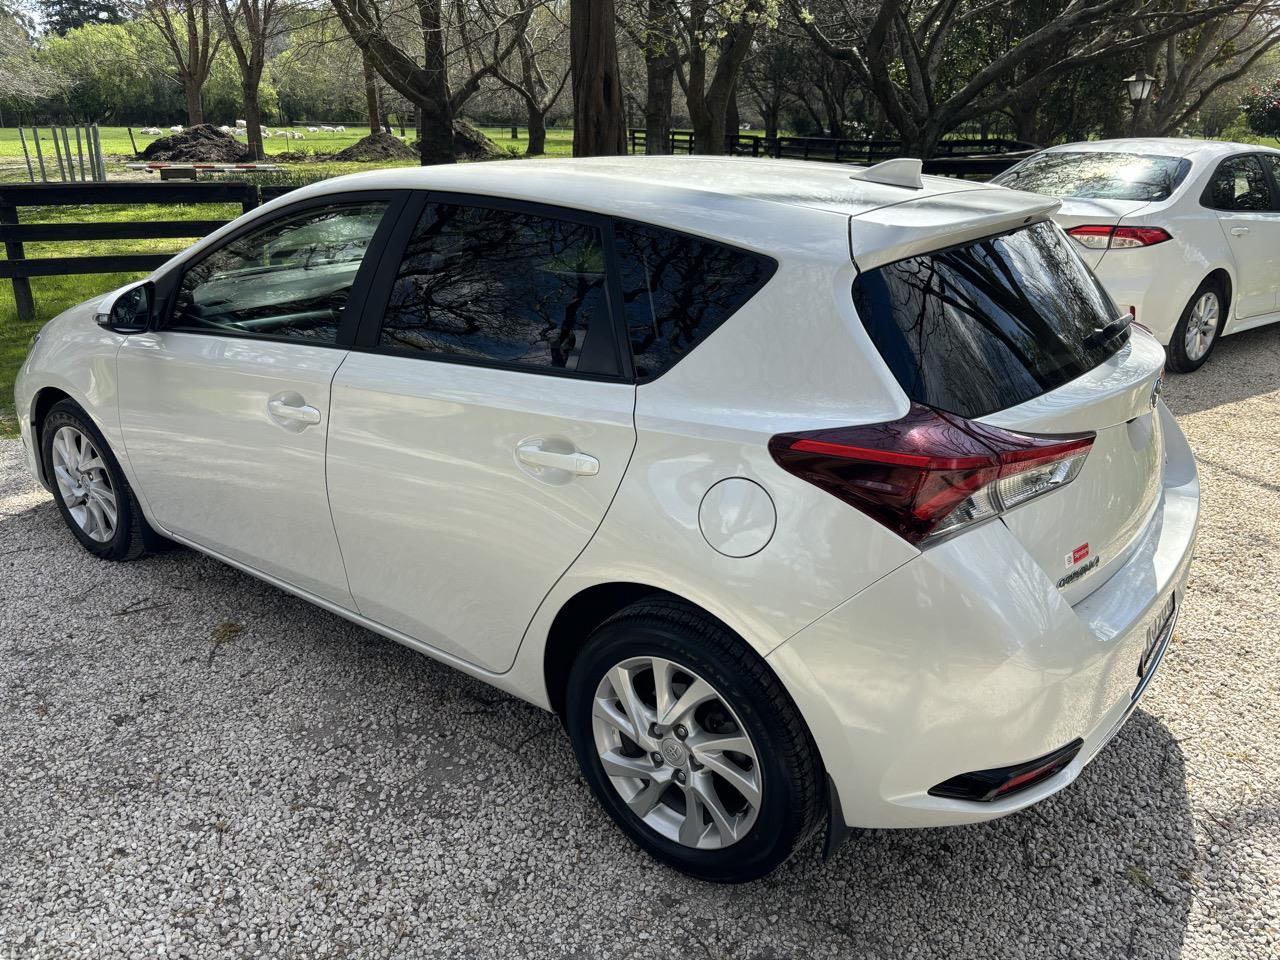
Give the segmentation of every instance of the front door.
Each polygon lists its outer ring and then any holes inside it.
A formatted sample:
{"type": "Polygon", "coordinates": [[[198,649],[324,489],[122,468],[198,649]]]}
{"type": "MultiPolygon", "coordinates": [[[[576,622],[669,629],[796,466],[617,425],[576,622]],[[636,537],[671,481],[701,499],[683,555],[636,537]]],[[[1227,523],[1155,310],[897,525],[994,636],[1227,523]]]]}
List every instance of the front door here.
{"type": "Polygon", "coordinates": [[[524,205],[426,204],[400,264],[389,264],[389,303],[361,332],[363,350],[352,353],[334,379],[328,453],[329,500],[359,613],[481,668],[500,672],[510,666],[529,620],[548,591],[591,539],[615,494],[634,448],[634,387],[619,377],[605,264],[603,227],[590,218],[546,214],[524,205]]]}
{"type": "Polygon", "coordinates": [[[154,518],[165,530],[337,604],[352,605],[328,506],[324,462],[332,379],[347,355],[341,334],[346,303],[388,203],[379,199],[308,206],[245,232],[186,267],[174,290],[171,314],[156,331],[128,337],[117,358],[121,421],[128,459],[154,518]]]}

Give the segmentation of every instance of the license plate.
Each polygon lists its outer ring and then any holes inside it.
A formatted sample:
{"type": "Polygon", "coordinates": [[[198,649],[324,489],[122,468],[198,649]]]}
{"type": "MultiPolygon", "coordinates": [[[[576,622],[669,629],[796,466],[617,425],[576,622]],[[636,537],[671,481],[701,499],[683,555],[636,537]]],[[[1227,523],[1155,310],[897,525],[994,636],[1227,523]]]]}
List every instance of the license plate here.
{"type": "Polygon", "coordinates": [[[1152,665],[1156,653],[1165,636],[1166,631],[1171,628],[1175,611],[1176,601],[1175,594],[1171,592],[1157,614],[1149,623],[1146,630],[1145,646],[1137,668],[1137,675],[1139,679],[1144,678],[1152,665]]]}

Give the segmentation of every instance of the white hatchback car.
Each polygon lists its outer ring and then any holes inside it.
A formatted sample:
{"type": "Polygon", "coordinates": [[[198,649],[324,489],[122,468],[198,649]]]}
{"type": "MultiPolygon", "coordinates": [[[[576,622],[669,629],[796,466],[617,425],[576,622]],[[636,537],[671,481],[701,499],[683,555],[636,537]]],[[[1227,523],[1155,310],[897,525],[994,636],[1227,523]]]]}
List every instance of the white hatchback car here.
{"type": "Polygon", "coordinates": [[[1159,396],[1164,350],[1110,302],[1051,216],[1056,200],[919,174],[918,160],[862,170],[816,164],[728,159],[614,158],[389,170],[326,181],[261,207],[181,254],[142,283],[70,310],[46,325],[21,372],[16,394],[27,458],[83,546],[101,558],[131,559],[165,537],[194,547],[562,716],[590,788],[625,832],[663,862],[721,882],[763,875],[824,827],[830,851],[852,827],[915,827],[989,820],[1037,802],[1068,785],[1130,715],[1169,643],[1190,560],[1200,498],[1194,457],[1159,396]]]}
{"type": "Polygon", "coordinates": [[[1218,338],[1280,320],[1280,150],[1225,142],[1182,139],[1134,139],[1078,143],[1052,147],[1031,157],[994,179],[995,183],[1063,199],[1055,218],[1079,245],[1084,256],[1115,301],[1168,347],[1169,366],[1186,373],[1204,364],[1218,338]]]}

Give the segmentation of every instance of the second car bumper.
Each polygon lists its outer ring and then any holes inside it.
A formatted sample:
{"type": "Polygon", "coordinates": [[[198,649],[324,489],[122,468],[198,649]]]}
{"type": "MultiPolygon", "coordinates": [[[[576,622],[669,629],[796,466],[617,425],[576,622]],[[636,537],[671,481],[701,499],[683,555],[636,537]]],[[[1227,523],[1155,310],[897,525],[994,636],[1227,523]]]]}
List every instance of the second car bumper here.
{"type": "Polygon", "coordinates": [[[1135,708],[1173,635],[1170,623],[1141,682],[1137,671],[1148,645],[1148,630],[1172,595],[1180,611],[1198,518],[1199,488],[1192,454],[1171,416],[1164,410],[1168,459],[1161,505],[1131,559],[1097,590],[1072,607],[1001,522],[993,522],[922,553],[797,634],[767,658],[808,720],[848,825],[877,828],[938,826],[987,820],[1022,809],[1067,786],[1115,734],[1135,708]],[[1051,753],[1079,738],[1084,744],[1069,765],[1044,781],[1001,799],[982,802],[932,796],[929,789],[958,774],[1020,764],[1051,753]]]}

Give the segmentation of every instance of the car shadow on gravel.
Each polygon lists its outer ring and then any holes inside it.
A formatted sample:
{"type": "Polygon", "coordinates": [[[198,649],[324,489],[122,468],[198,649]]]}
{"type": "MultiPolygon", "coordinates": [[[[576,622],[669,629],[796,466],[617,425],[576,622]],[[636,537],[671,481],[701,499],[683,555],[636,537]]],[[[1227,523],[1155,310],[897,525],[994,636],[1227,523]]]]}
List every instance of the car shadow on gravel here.
{"type": "Polygon", "coordinates": [[[1191,374],[1166,374],[1164,396],[1171,411],[1177,415],[1193,414],[1280,389],[1280,324],[1273,324],[1240,333],[1223,339],[1203,366],[1191,374]]]}
{"type": "Polygon", "coordinates": [[[814,917],[873,955],[900,955],[905,941],[916,944],[922,956],[1137,957],[1166,958],[1179,956],[1194,894],[1195,826],[1187,794],[1183,754],[1177,741],[1159,720],[1139,709],[1118,737],[1088,766],[1076,782],[1050,800],[1010,817],[975,826],[931,830],[865,831],[854,834],[830,864],[798,864],[762,883],[786,888],[798,901],[829,902],[832,887],[849,889],[847,916],[814,917]]]}

